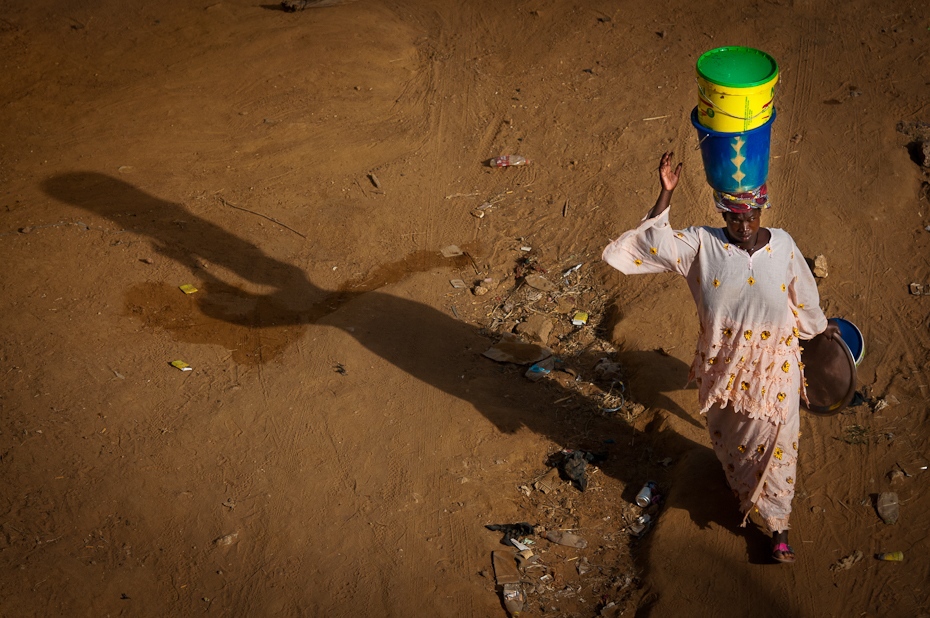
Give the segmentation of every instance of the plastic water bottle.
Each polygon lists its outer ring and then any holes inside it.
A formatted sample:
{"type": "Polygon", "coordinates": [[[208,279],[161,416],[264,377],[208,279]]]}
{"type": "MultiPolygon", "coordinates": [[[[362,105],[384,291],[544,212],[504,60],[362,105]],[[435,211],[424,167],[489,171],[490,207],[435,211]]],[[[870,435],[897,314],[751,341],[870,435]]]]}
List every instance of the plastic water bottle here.
{"type": "Polygon", "coordinates": [[[503,155],[491,159],[490,164],[491,167],[504,167],[524,165],[530,162],[524,157],[520,155],[503,155]]]}

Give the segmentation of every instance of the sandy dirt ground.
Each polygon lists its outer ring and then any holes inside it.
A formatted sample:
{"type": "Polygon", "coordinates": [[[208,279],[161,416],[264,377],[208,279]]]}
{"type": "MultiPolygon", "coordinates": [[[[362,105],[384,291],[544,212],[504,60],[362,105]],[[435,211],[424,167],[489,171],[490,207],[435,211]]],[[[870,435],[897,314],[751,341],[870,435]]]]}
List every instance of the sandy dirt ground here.
{"type": "Polygon", "coordinates": [[[296,12],[251,2],[0,1],[0,361],[0,616],[504,616],[490,552],[507,549],[486,525],[522,522],[581,535],[588,547],[572,548],[529,536],[539,560],[524,571],[528,616],[927,616],[930,605],[929,424],[930,297],[909,295],[908,283],[930,283],[930,170],[920,167],[919,121],[930,122],[930,26],[924,1],[791,0],[643,3],[600,0],[361,1],[296,12]],[[859,324],[867,342],[858,377],[865,403],[828,418],[803,412],[799,482],[792,520],[796,565],[774,565],[760,529],[744,527],[712,451],[686,374],[697,331],[693,305],[683,280],[669,276],[625,278],[598,259],[605,243],[636,224],[656,198],[658,156],[673,149],[685,164],[671,219],[676,226],[717,224],[689,113],[697,102],[694,63],[702,52],[726,44],[764,48],[781,64],[768,184],[775,204],[763,224],[789,230],[806,256],[825,255],[830,273],[819,281],[824,310],[859,324]],[[489,360],[482,353],[512,330],[544,339],[559,361],[544,380],[528,380],[523,365],[489,360]],[[584,490],[545,474],[564,448],[599,454],[584,490]],[[656,479],[665,498],[642,538],[631,534],[639,486],[656,479]],[[900,518],[890,526],[877,517],[875,497],[889,490],[900,496],[900,518]],[[532,161],[525,167],[492,170],[484,162],[499,154],[522,154],[532,161]],[[878,561],[875,553],[903,550],[904,562],[878,561]],[[525,275],[544,276],[550,289],[532,288],[525,275]],[[621,367],[618,373],[596,371],[602,358],[621,367]],[[584,327],[570,323],[578,309],[591,314],[584,327]]]}

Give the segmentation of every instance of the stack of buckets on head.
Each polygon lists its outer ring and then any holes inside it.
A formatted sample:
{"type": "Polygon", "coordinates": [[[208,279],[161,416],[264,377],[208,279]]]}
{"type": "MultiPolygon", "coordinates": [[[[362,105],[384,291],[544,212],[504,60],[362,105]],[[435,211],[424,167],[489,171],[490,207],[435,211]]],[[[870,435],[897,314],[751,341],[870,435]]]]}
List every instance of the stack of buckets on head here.
{"type": "Polygon", "coordinates": [[[762,51],[746,47],[729,46],[711,50],[701,55],[697,62],[698,106],[692,111],[691,120],[698,133],[706,177],[712,188],[723,193],[734,194],[754,192],[767,181],[772,125],[775,119],[774,95],[778,74],[778,65],[771,56],[762,51]]]}

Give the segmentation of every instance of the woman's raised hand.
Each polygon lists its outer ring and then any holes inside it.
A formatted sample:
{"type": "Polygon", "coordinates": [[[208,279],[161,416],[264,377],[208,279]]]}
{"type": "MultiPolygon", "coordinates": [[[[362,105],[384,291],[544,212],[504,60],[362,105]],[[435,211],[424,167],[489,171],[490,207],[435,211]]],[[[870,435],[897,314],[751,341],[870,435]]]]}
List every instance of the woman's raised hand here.
{"type": "Polygon", "coordinates": [[[660,181],[663,190],[671,192],[675,189],[678,183],[683,163],[679,163],[672,171],[672,158],[675,152],[665,152],[660,159],[659,170],[660,181]]]}

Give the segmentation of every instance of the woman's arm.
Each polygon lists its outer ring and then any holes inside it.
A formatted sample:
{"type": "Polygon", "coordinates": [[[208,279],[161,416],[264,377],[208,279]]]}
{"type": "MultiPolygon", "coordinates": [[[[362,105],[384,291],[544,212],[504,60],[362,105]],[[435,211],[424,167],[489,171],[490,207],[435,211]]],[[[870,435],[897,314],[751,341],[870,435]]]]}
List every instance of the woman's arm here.
{"type": "Polygon", "coordinates": [[[660,159],[659,170],[661,189],[660,193],[653,208],[648,213],[647,218],[653,218],[661,214],[669,208],[672,195],[678,183],[683,163],[679,163],[673,172],[671,163],[674,152],[665,152],[660,159]]]}

